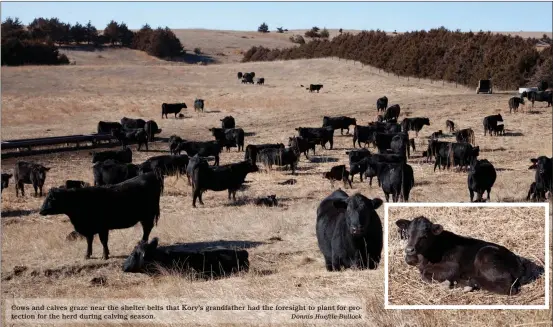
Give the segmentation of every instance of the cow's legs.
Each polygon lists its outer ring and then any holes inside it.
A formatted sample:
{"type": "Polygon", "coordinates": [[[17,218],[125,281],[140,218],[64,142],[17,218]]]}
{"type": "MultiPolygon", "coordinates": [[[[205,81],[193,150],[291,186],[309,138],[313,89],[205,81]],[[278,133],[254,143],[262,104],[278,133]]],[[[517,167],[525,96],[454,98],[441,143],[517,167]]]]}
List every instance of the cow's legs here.
{"type": "Polygon", "coordinates": [[[471,189],[469,189],[470,202],[473,202],[474,196],[474,191],[471,189]]]}
{"type": "Polygon", "coordinates": [[[25,196],[24,188],[24,184],[25,183],[21,182],[19,183],[19,187],[21,191],[22,196],[25,196]]]}
{"type": "Polygon", "coordinates": [[[149,221],[141,221],[141,223],[143,230],[143,234],[142,241],[147,242],[152,229],[153,229],[153,220],[149,221]]]}
{"type": "Polygon", "coordinates": [[[486,200],[489,201],[490,201],[490,194],[491,188],[487,189],[487,196],[486,200]]]}
{"type": "Polygon", "coordinates": [[[87,243],[87,250],[86,252],[85,259],[90,259],[90,257],[92,254],[92,245],[94,237],[94,234],[90,235],[86,235],[87,243]]]}
{"type": "Polygon", "coordinates": [[[106,260],[109,258],[108,240],[109,230],[106,230],[99,232],[99,237],[101,242],[103,246],[103,259],[106,260]]]}
{"type": "Polygon", "coordinates": [[[386,202],[389,202],[389,193],[385,193],[386,202]]]}
{"type": "Polygon", "coordinates": [[[41,186],[43,185],[39,186],[39,196],[42,197],[43,195],[43,186],[41,186]]]}

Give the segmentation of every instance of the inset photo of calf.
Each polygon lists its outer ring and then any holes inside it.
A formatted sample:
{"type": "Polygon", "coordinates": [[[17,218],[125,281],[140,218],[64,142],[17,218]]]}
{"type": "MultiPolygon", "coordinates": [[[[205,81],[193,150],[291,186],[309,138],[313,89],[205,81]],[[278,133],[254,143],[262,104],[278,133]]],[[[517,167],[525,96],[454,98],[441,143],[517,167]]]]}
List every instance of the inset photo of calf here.
{"type": "Polygon", "coordinates": [[[384,244],[385,262],[385,309],[392,309],[518,309],[545,309],[549,307],[549,275],[550,265],[549,204],[507,203],[498,204],[454,203],[386,203],[385,208],[385,240],[384,244]]]}

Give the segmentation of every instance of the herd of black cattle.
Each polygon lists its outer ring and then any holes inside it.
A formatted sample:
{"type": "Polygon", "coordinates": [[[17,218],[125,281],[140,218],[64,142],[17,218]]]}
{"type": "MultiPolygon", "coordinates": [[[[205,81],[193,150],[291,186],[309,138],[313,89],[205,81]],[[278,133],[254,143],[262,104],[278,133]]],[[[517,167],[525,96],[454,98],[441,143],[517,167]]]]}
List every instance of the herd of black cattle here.
{"type": "MultiPolygon", "coordinates": [[[[387,96],[377,100],[378,121],[359,126],[356,119],[344,116],[323,118],[322,127],[297,127],[298,135],[289,138],[287,147],[282,143],[245,145],[245,131],[236,127],[235,119],[231,115],[221,119],[221,128],[210,128],[214,141],[190,141],[173,134],[168,141],[170,155],[153,156],[140,164],[132,164],[132,152],[127,144],[138,143],[138,152],[161,132],[156,122],[124,117],[120,122],[98,122],[97,133],[110,133],[119,140],[122,146],[121,150],[92,153],[94,186],[79,180],[67,180],[65,185],[50,189],[40,210],[41,215],[67,214],[75,230],[71,236],[80,235],[87,240],[86,258],[91,257],[93,237],[98,234],[103,247],[103,259],[109,258],[108,239],[109,230],[128,228],[140,222],[143,228],[143,237],[124,264],[124,272],[159,273],[159,267],[174,267],[181,258],[188,258],[188,267],[213,277],[248,268],[248,251],[213,248],[196,251],[188,251],[171,246],[159,247],[157,237],[148,243],[149,234],[160,217],[160,200],[163,190],[165,176],[186,175],[192,190],[192,205],[196,208],[196,201],[203,205],[202,194],[206,191],[228,191],[229,201],[242,188],[247,174],[259,171],[257,162],[269,169],[273,166],[289,166],[293,175],[302,154],[308,159],[310,150],[315,154],[316,145],[333,150],[334,130],[350,132],[349,127],[354,125],[352,149],[346,152],[349,157],[349,171],[345,164],[332,167],[323,177],[351,186],[355,175],[372,181],[375,176],[388,201],[409,200],[409,194],[415,183],[414,170],[408,163],[412,150],[416,152],[414,139],[409,137],[409,132],[414,130],[416,137],[423,127],[431,125],[427,117],[404,118],[401,124],[397,122],[401,109],[398,104],[388,106],[387,96]],[[243,161],[219,166],[219,156],[224,147],[227,151],[234,147],[245,153],[243,161]],[[373,145],[378,152],[370,152],[367,145],[373,145]],[[214,157],[214,165],[208,165],[208,157],[214,157]]],[[[381,198],[370,199],[358,193],[350,196],[340,188],[323,200],[318,207],[316,231],[319,247],[324,256],[327,269],[331,271],[352,267],[376,268],[380,260],[382,245],[382,226],[376,210],[382,203],[381,198]]],[[[444,134],[441,130],[433,132],[423,153],[427,161],[434,158],[434,170],[458,166],[468,172],[467,185],[471,201],[483,201],[484,191],[490,201],[490,191],[496,180],[496,169],[487,159],[478,159],[480,147],[474,146],[475,134],[472,129],[455,130],[454,121],[446,120],[446,128],[455,136],[457,143],[439,140],[444,134]]],[[[48,167],[33,162],[17,161],[13,174],[17,196],[24,193],[24,184],[31,184],[41,197],[48,167]]],[[[552,159],[545,156],[530,159],[536,172],[526,200],[546,201],[546,193],[552,191],[552,159]]],[[[446,242],[439,237],[451,237],[450,233],[424,219],[416,219],[411,222],[398,222],[402,235],[410,234],[409,243],[422,239],[446,242]],[[431,235],[420,235],[418,224],[430,224],[431,235]]],[[[502,114],[483,117],[484,135],[505,135],[502,114]]],[[[419,267],[423,275],[425,262],[420,253],[406,251],[406,262],[419,267]]],[[[471,284],[504,294],[505,288],[487,280],[473,280],[471,284]]],[[[162,107],[162,118],[168,114],[176,115],[187,105],[183,103],[170,104],[164,103],[162,107]]],[[[278,204],[275,194],[253,200],[256,205],[275,206],[278,204]]],[[[2,173],[2,190],[7,187],[11,174],[2,173]]],[[[485,248],[480,261],[498,254],[485,248]]],[[[194,109],[203,111],[204,100],[195,99],[194,109]]],[[[254,73],[238,74],[240,79],[253,80],[254,73]]],[[[450,280],[449,275],[460,272],[456,271],[443,272],[444,280],[450,280]]],[[[516,110],[519,103],[509,99],[509,107],[516,110]]],[[[478,266],[481,272],[498,267],[478,266]]],[[[496,258],[510,255],[502,252],[496,258]]]]}

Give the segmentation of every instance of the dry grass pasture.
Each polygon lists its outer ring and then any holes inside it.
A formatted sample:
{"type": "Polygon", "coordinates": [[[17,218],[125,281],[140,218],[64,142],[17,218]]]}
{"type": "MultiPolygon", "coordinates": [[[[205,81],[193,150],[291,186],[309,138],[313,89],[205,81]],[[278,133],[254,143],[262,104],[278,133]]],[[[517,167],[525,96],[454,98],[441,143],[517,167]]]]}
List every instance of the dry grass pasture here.
{"type": "MultiPolygon", "coordinates": [[[[411,202],[467,202],[466,172],[432,171],[432,165],[423,163],[421,153],[430,134],[439,129],[445,130],[445,119],[453,119],[459,128],[472,127],[476,132],[476,142],[481,148],[481,157],[489,159],[498,171],[498,179],[491,193],[492,201],[523,201],[534,174],[527,169],[532,157],[551,154],[552,112],[541,102],[533,110],[509,115],[507,102],[511,92],[477,96],[474,90],[453,85],[393,77],[358,63],[326,59],[281,62],[211,65],[207,66],[138,64],[82,65],[59,67],[2,67],[2,139],[10,139],[94,132],[99,120],[117,121],[123,116],[156,120],[163,130],[161,137],[176,134],[190,140],[211,140],[209,128],[220,126],[220,118],[233,114],[238,126],[250,133],[245,144],[287,142],[296,127],[321,126],[324,115],[346,115],[356,117],[360,125],[376,119],[376,99],[384,95],[401,106],[401,118],[420,116],[430,117],[431,126],[425,126],[417,139],[417,151],[409,161],[414,170],[416,183],[411,193],[411,202]],[[482,117],[499,112],[503,114],[507,135],[503,137],[483,137],[482,117]],[[184,119],[161,119],[161,102],[183,102],[188,104],[184,119]],[[237,71],[254,71],[266,80],[266,86],[242,85],[236,77],[237,71]],[[206,100],[205,113],[194,113],[192,106],[195,96],[206,100]],[[310,93],[299,85],[324,83],[321,93],[310,93]]],[[[205,205],[193,210],[190,187],[183,178],[166,178],[161,217],[150,237],[160,237],[160,244],[225,240],[262,243],[249,249],[251,268],[249,273],[220,280],[196,281],[170,275],[157,278],[122,273],[120,265],[142,235],[140,226],[111,232],[109,244],[112,257],[106,262],[100,259],[101,244],[95,239],[92,259],[84,260],[86,241],[67,242],[64,237],[73,229],[66,216],[40,217],[37,212],[44,199],[32,197],[28,184],[26,197],[16,198],[13,183],[2,194],[2,297],[136,298],[169,297],[216,298],[220,297],[247,298],[269,301],[295,296],[304,298],[353,296],[363,300],[367,308],[366,319],[360,326],[481,326],[550,325],[551,310],[494,311],[404,311],[384,310],[384,265],[373,271],[350,270],[338,273],[327,272],[315,238],[316,209],[320,201],[331,192],[330,184],[321,174],[334,165],[347,163],[346,151],[352,147],[352,138],[335,132],[333,151],[319,148],[311,159],[301,158],[296,176],[281,169],[247,175],[247,189],[239,193],[239,205],[228,203],[226,192],[207,192],[204,196],[205,205]],[[275,194],[281,200],[278,208],[260,208],[244,202],[254,197],[275,194]],[[100,276],[107,277],[107,285],[90,287],[90,279],[100,276]],[[277,183],[292,178],[296,179],[298,184],[286,186],[277,183]],[[14,274],[16,266],[27,267],[21,272],[14,274]]],[[[52,166],[46,181],[46,189],[60,185],[67,179],[79,179],[92,182],[91,161],[87,150],[23,158],[52,166]]],[[[384,196],[377,186],[359,182],[358,176],[348,193],[359,192],[371,198],[384,196]]],[[[150,156],[167,153],[168,144],[155,144],[150,152],[133,152],[133,161],[138,164],[150,156]]],[[[221,164],[242,160],[245,154],[234,149],[221,155],[221,164]]],[[[1,171],[10,171],[17,159],[4,159],[1,171]]],[[[499,228],[489,232],[509,232],[499,228]]],[[[383,220],[383,208],[377,211],[383,220]]]]}
{"type": "Polygon", "coordinates": [[[484,291],[480,291],[465,293],[460,287],[449,291],[436,284],[431,285],[422,281],[418,269],[406,264],[404,260],[404,252],[405,242],[400,240],[395,222],[400,219],[406,219],[411,220],[419,216],[424,216],[434,223],[442,225],[445,230],[464,236],[471,237],[495,243],[504,246],[516,254],[529,259],[540,265],[545,267],[545,207],[447,207],[390,207],[388,213],[388,288],[389,304],[400,305],[545,305],[545,274],[533,282],[523,286],[519,296],[500,296],[484,291]]]}

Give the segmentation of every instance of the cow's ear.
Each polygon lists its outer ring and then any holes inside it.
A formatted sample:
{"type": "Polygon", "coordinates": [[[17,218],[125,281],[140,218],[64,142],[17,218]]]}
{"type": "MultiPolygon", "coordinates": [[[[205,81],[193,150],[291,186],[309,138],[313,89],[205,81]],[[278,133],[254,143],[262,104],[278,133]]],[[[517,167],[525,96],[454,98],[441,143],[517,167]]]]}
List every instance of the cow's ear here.
{"type": "Polygon", "coordinates": [[[46,171],[48,171],[52,168],[48,167],[44,167],[45,172],[46,171]]]}
{"type": "Polygon", "coordinates": [[[396,226],[404,230],[407,230],[409,226],[410,222],[409,220],[404,219],[400,219],[396,221],[396,226]]]}
{"type": "Polygon", "coordinates": [[[442,233],[443,231],[443,226],[439,224],[432,224],[431,230],[434,235],[438,235],[442,233]]]}
{"type": "Polygon", "coordinates": [[[371,201],[373,205],[373,209],[377,209],[383,204],[383,200],[379,198],[375,198],[371,200],[371,201]]]}
{"type": "Polygon", "coordinates": [[[535,164],[536,164],[538,160],[536,159],[538,158],[534,158],[530,159],[531,162],[535,164]]]}
{"type": "Polygon", "coordinates": [[[338,209],[347,209],[347,202],[346,202],[342,200],[334,200],[333,203],[334,207],[338,209]]]}
{"type": "Polygon", "coordinates": [[[349,155],[350,151],[346,151],[345,154],[349,155]]]}

